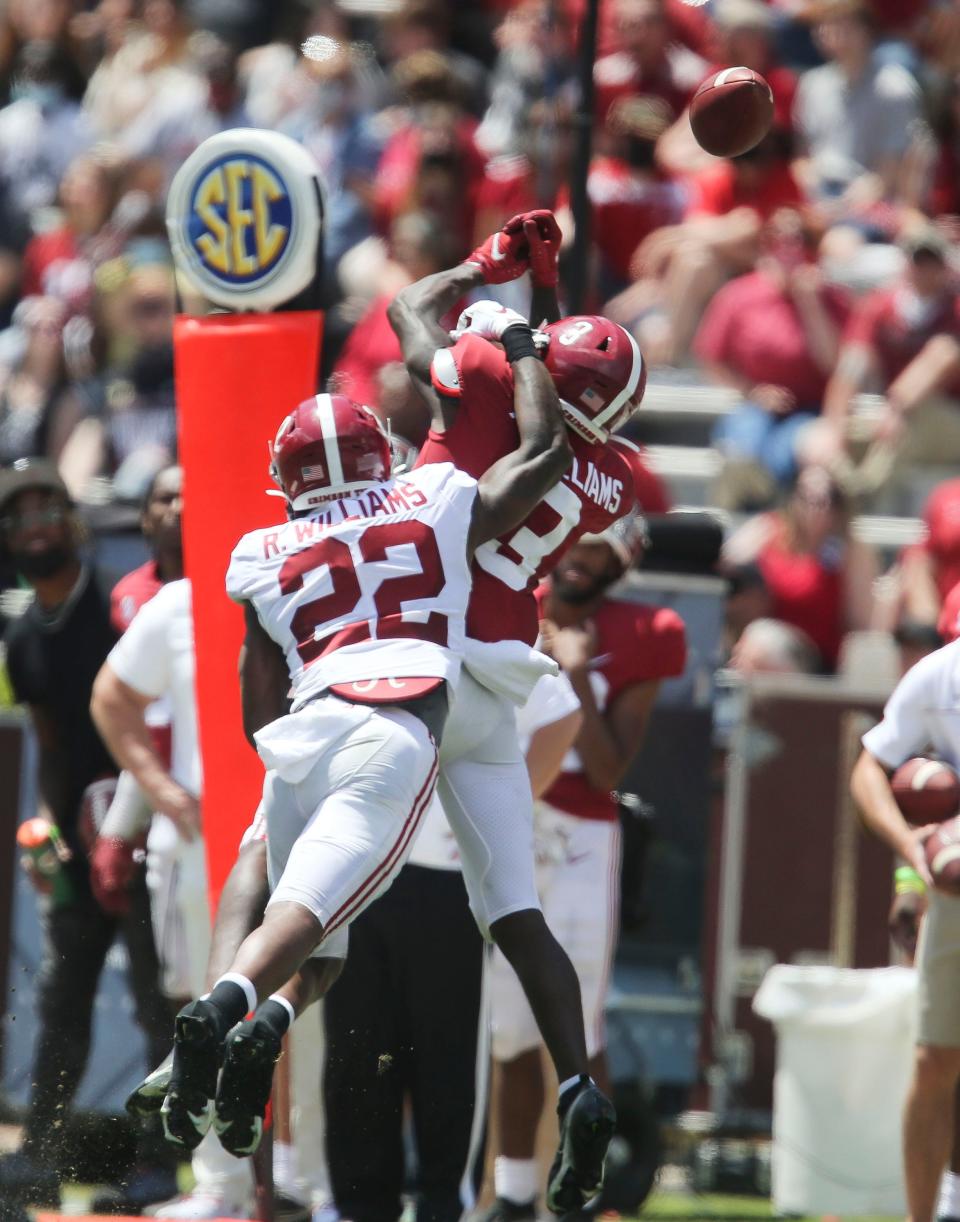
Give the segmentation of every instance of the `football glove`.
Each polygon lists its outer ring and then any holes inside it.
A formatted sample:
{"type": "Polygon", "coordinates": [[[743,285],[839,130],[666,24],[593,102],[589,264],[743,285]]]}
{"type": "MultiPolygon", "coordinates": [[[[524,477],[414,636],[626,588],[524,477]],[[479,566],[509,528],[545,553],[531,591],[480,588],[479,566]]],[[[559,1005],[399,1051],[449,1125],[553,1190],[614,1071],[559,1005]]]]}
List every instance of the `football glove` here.
{"type": "Polygon", "coordinates": [[[559,272],[559,253],[562,234],[553,214],[544,209],[522,215],[522,228],[527,240],[529,252],[529,266],[534,287],[555,288],[558,282],[559,272]]]}
{"type": "Polygon", "coordinates": [[[493,300],[482,300],[472,304],[462,311],[458,319],[454,334],[458,337],[469,332],[489,340],[500,341],[505,330],[512,325],[528,325],[527,320],[516,311],[493,300]]]}
{"type": "Polygon", "coordinates": [[[136,868],[133,844],[119,837],[99,837],[94,844],[90,859],[90,871],[91,885],[96,901],[106,913],[116,916],[126,915],[130,908],[130,897],[129,890],[136,868]]]}

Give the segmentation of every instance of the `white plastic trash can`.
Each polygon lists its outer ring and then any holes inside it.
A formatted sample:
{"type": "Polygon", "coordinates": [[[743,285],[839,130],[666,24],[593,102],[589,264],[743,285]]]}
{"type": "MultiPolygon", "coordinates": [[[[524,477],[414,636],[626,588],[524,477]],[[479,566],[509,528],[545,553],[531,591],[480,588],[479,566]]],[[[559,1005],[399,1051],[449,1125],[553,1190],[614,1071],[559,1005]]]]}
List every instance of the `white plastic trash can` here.
{"type": "Polygon", "coordinates": [[[768,971],[752,1003],[756,1013],[774,1023],[778,1037],[774,1086],[772,1198],[775,1211],[783,1214],[894,1215],[905,1212],[901,1143],[901,1117],[912,1066],[916,1021],[916,975],[913,969],[900,967],[864,970],[776,965],[768,971]]]}

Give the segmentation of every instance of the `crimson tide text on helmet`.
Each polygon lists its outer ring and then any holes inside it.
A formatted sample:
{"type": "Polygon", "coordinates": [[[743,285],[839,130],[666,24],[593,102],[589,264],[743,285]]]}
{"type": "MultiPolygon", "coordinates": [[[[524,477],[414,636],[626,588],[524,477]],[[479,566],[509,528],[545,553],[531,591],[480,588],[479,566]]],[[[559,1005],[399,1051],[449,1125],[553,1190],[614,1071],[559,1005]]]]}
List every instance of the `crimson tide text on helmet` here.
{"type": "Polygon", "coordinates": [[[646,386],[646,369],[639,347],[629,332],[619,325],[601,316],[570,316],[543,329],[549,340],[545,361],[553,377],[560,398],[563,415],[569,426],[588,441],[600,444],[639,409],[646,386]]]}
{"type": "Polygon", "coordinates": [[[341,394],[318,394],[298,404],[283,421],[270,448],[271,456],[270,473],[286,498],[291,512],[301,512],[340,496],[382,483],[390,478],[391,456],[388,437],[375,413],[369,408],[358,404],[341,394]]]}

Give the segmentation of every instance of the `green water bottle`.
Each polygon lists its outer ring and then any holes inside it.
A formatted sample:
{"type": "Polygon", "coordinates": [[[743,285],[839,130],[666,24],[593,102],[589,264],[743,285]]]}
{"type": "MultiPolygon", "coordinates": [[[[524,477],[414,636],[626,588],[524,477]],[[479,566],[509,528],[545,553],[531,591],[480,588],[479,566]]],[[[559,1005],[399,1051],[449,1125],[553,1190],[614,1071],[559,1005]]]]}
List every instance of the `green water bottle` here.
{"type": "Polygon", "coordinates": [[[17,832],[17,845],[29,856],[38,874],[51,883],[51,898],[54,905],[58,906],[70,903],[74,897],[73,885],[64,867],[72,859],[72,852],[64,841],[58,828],[46,818],[37,816],[20,825],[17,832]]]}

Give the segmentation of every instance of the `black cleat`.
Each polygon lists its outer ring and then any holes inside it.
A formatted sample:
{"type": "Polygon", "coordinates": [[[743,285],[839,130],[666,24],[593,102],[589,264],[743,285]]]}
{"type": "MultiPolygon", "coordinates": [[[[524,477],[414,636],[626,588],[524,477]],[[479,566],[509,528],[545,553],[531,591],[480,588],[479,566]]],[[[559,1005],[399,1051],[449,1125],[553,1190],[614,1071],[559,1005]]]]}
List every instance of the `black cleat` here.
{"type": "Polygon", "coordinates": [[[217,1078],[222,1046],[214,1016],[216,1012],[207,1001],[195,1001],[184,1007],[176,1017],[174,1049],[169,1086],[160,1111],[167,1141],[189,1150],[195,1149],[209,1130],[214,1114],[214,1099],[217,1089],[217,1078]]]}
{"type": "Polygon", "coordinates": [[[558,1150],[548,1179],[547,1192],[547,1205],[552,1212],[562,1215],[580,1210],[596,1196],[602,1184],[605,1155],[615,1130],[616,1114],[613,1105],[593,1083],[588,1081],[583,1084],[571,1100],[564,1101],[558,1109],[560,1116],[560,1138],[558,1150]]]}
{"type": "Polygon", "coordinates": [[[239,1158],[253,1154],[259,1146],[263,1131],[265,1114],[272,1090],[274,1067],[282,1052],[281,1042],[273,1031],[254,1017],[240,1024],[231,1032],[226,1041],[219,1086],[216,1096],[213,1125],[224,1149],[239,1158]]]}
{"type": "Polygon", "coordinates": [[[536,1197],[525,1203],[517,1203],[505,1198],[498,1196],[490,1208],[480,1216],[479,1222],[536,1222],[537,1218],[536,1203],[536,1197]]]}
{"type": "Polygon", "coordinates": [[[143,1080],[128,1097],[125,1103],[125,1109],[132,1116],[144,1119],[160,1114],[163,1101],[169,1089],[173,1062],[173,1050],[164,1060],[143,1080]]]}

